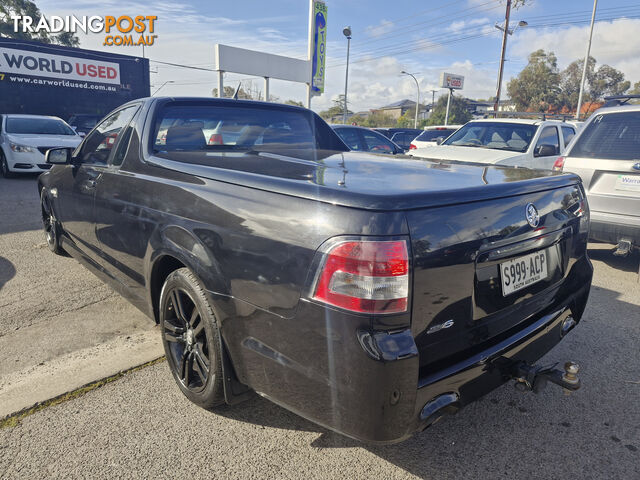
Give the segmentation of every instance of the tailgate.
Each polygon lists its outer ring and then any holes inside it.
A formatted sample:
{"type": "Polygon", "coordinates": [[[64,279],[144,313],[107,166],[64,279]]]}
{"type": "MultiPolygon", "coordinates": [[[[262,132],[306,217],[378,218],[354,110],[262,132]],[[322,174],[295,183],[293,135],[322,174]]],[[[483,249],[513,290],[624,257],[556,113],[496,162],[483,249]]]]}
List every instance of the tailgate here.
{"type": "Polygon", "coordinates": [[[586,238],[588,231],[588,214],[581,188],[575,184],[559,189],[451,206],[410,211],[406,214],[410,231],[414,266],[412,313],[412,329],[419,352],[422,373],[442,367],[444,362],[450,362],[499,340],[533,315],[556,307],[566,294],[561,288],[573,262],[586,254],[586,238]],[[534,228],[529,224],[526,213],[528,204],[534,204],[539,216],[539,224],[534,228]]]}
{"type": "Polygon", "coordinates": [[[589,202],[590,209],[595,212],[605,212],[624,215],[635,216],[640,216],[640,171],[633,167],[639,163],[637,161],[606,159],[598,159],[570,157],[565,160],[565,170],[578,174],[582,178],[589,202]]]}

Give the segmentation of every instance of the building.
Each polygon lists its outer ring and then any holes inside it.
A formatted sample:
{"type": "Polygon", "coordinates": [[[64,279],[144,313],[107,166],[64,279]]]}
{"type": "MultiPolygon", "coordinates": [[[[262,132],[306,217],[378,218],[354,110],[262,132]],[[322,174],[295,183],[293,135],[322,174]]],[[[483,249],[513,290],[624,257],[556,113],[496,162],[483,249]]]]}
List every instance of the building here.
{"type": "MultiPolygon", "coordinates": [[[[391,117],[397,120],[409,110],[415,108],[416,102],[406,99],[375,109],[370,110],[373,113],[380,113],[391,117]]],[[[425,110],[425,106],[420,104],[419,113],[425,110]]]]}

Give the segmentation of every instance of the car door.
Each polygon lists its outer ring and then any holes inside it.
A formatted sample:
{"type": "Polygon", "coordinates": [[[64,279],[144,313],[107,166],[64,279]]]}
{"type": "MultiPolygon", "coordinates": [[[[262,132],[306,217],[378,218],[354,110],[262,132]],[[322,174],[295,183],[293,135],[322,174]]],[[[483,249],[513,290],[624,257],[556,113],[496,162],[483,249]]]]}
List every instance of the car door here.
{"type": "Polygon", "coordinates": [[[341,138],[346,145],[353,151],[366,151],[365,147],[360,136],[357,128],[336,128],[335,130],[341,138]]]}
{"type": "Polygon", "coordinates": [[[362,140],[366,150],[373,153],[394,154],[398,153],[398,147],[384,136],[374,131],[361,130],[362,140]]]}
{"type": "Polygon", "coordinates": [[[96,237],[100,246],[100,252],[107,269],[119,282],[128,287],[133,292],[144,284],[141,266],[147,243],[141,240],[146,229],[140,206],[131,201],[131,192],[135,187],[135,175],[123,170],[122,166],[126,156],[130,154],[135,155],[139,150],[139,142],[134,124],[139,105],[133,105],[127,112],[123,112],[122,123],[114,149],[96,185],[94,206],[96,237]]]}
{"type": "Polygon", "coordinates": [[[96,187],[101,176],[107,167],[108,162],[113,153],[113,149],[120,131],[134,113],[130,107],[119,110],[108,116],[91,132],[74,152],[71,164],[64,167],[65,171],[59,175],[58,201],[61,207],[58,211],[58,216],[64,230],[79,250],[85,254],[91,260],[100,262],[101,257],[99,243],[96,237],[94,206],[96,187]]]}
{"type": "Polygon", "coordinates": [[[564,152],[576,133],[574,128],[573,127],[565,126],[561,126],[562,137],[563,141],[563,147],[562,152],[564,152]]]}
{"type": "Polygon", "coordinates": [[[543,127],[533,150],[533,160],[529,168],[544,169],[552,169],[555,162],[561,150],[560,143],[560,138],[557,126],[553,125],[548,125],[543,127]]]}

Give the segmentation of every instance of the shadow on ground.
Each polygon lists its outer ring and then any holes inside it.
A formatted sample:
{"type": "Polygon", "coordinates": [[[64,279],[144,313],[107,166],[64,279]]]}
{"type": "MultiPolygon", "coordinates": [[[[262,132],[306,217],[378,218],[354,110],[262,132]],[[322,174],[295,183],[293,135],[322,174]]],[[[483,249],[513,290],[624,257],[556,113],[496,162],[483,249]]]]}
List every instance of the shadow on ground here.
{"type": "Polygon", "coordinates": [[[612,268],[627,272],[640,272],[640,251],[636,250],[626,257],[622,257],[613,255],[615,248],[613,245],[609,248],[604,248],[608,245],[602,244],[598,244],[598,248],[594,248],[591,244],[587,253],[592,260],[600,261],[612,268]]]}
{"type": "Polygon", "coordinates": [[[3,257],[0,257],[0,290],[2,290],[3,286],[10,280],[15,276],[16,271],[14,265],[10,261],[3,257]]]}
{"type": "Polygon", "coordinates": [[[629,474],[635,470],[640,453],[640,403],[628,401],[640,395],[640,360],[636,354],[632,359],[624,356],[638,349],[634,340],[640,333],[640,306],[621,300],[619,292],[596,287],[592,291],[589,307],[578,327],[541,360],[541,364],[577,360],[582,366],[583,389],[567,397],[560,388],[550,385],[539,394],[517,392],[509,383],[462,410],[457,415],[444,419],[431,428],[395,445],[367,445],[322,428],[258,396],[236,406],[226,406],[215,410],[216,415],[261,426],[319,433],[310,446],[323,449],[346,448],[363,448],[410,473],[423,478],[601,478],[608,475],[629,474]],[[567,444],[578,446],[582,453],[578,456],[568,453],[567,444]]]}

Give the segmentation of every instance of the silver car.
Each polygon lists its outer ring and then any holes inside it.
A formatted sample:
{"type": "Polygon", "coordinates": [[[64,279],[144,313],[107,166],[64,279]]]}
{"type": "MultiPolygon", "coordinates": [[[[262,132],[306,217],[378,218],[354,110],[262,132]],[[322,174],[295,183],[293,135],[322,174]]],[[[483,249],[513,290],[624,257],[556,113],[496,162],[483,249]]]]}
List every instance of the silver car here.
{"type": "Polygon", "coordinates": [[[591,239],[618,245],[616,254],[627,255],[633,247],[640,248],[640,105],[625,105],[598,109],[580,130],[568,147],[563,157],[558,158],[554,169],[574,172],[582,178],[591,212],[591,239]]]}

